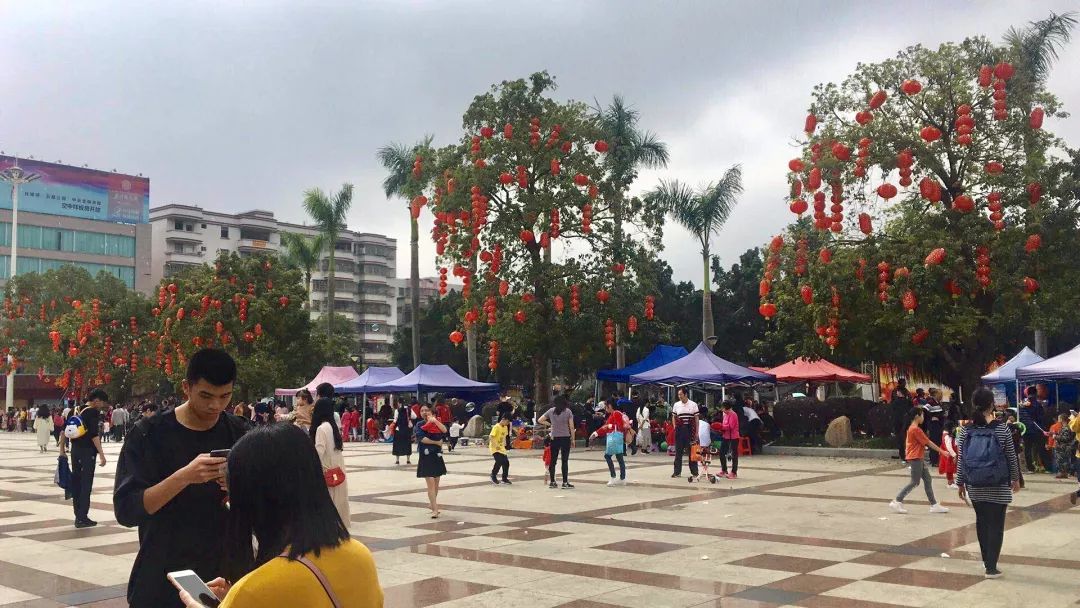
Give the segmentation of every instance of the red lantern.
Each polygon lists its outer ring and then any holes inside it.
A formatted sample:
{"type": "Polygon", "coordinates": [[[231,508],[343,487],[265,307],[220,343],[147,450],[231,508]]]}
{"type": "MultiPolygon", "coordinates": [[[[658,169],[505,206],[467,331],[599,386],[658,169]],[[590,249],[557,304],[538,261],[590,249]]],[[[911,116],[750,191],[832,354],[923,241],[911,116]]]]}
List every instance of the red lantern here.
{"type": "Polygon", "coordinates": [[[1000,162],[994,161],[990,161],[985,164],[984,168],[987,173],[992,175],[996,175],[1002,173],[1004,168],[1000,162]]]}
{"type": "Polygon", "coordinates": [[[817,117],[813,113],[807,114],[804,124],[804,131],[809,135],[815,131],[817,123],[817,117]]]}
{"type": "Polygon", "coordinates": [[[563,297],[560,295],[556,295],[553,300],[553,305],[556,313],[561,315],[564,311],[565,305],[563,297]]]}
{"type": "Polygon", "coordinates": [[[942,194],[941,186],[937,181],[929,177],[925,177],[919,182],[920,193],[922,197],[934,203],[940,202],[942,194]]]}
{"type": "Polygon", "coordinates": [[[587,186],[589,182],[589,178],[581,173],[576,173],[573,178],[574,183],[579,186],[587,186]]]}
{"type": "Polygon", "coordinates": [[[1032,182],[1027,185],[1026,190],[1029,195],[1029,203],[1033,206],[1039,202],[1043,193],[1041,184],[1037,182],[1032,182]]]}
{"type": "Polygon", "coordinates": [[[990,86],[993,74],[992,68],[988,65],[982,65],[979,72],[978,83],[980,87],[986,87],[990,86]]]}
{"type": "Polygon", "coordinates": [[[775,304],[770,302],[766,302],[759,306],[759,312],[766,320],[770,320],[776,313],[777,308],[775,304]]]}
{"type": "Polygon", "coordinates": [[[596,297],[600,304],[605,304],[609,301],[610,296],[609,292],[603,289],[599,289],[596,294],[596,297]]]}
{"type": "Polygon", "coordinates": [[[499,176],[499,180],[501,184],[506,185],[511,184],[514,180],[513,176],[507,172],[502,172],[499,176]]]}
{"type": "Polygon", "coordinates": [[[252,332],[248,331],[243,334],[243,338],[245,342],[252,343],[255,339],[255,334],[252,332]]]}
{"type": "Polygon", "coordinates": [[[860,231],[869,236],[872,232],[871,216],[866,213],[860,213],[858,218],[860,231]]]}
{"type": "Polygon", "coordinates": [[[457,330],[453,330],[449,335],[449,339],[454,345],[456,347],[460,345],[464,338],[463,333],[457,330]]]}
{"type": "Polygon", "coordinates": [[[1041,129],[1044,118],[1044,110],[1040,107],[1035,107],[1031,112],[1029,118],[1029,126],[1033,129],[1041,129]]]}
{"type": "Polygon", "coordinates": [[[896,187],[891,184],[886,182],[880,185],[877,189],[877,193],[882,199],[888,200],[896,196],[898,191],[896,187]]]}
{"type": "Polygon", "coordinates": [[[613,272],[617,275],[622,275],[625,270],[625,263],[617,262],[612,265],[613,272]]]}
{"type": "Polygon", "coordinates": [[[535,238],[533,233],[531,230],[525,229],[520,232],[520,238],[524,243],[528,244],[534,242],[535,238]]]}
{"type": "Polygon", "coordinates": [[[872,110],[878,109],[886,101],[887,97],[886,91],[879,90],[873,94],[869,101],[869,108],[872,110]]]}
{"type": "Polygon", "coordinates": [[[908,314],[913,314],[918,305],[918,301],[916,295],[912,290],[907,290],[902,297],[902,305],[904,309],[908,311],[908,314]]]}
{"type": "Polygon", "coordinates": [[[826,248],[822,248],[819,252],[819,261],[823,264],[829,264],[832,259],[832,251],[826,248]]]}
{"type": "Polygon", "coordinates": [[[802,199],[795,199],[789,206],[789,210],[793,213],[800,215],[804,213],[808,210],[808,205],[806,201],[802,199]]]}
{"type": "Polygon", "coordinates": [[[800,287],[800,295],[805,305],[809,305],[813,303],[813,291],[810,285],[805,284],[800,287]]]}
{"type": "Polygon", "coordinates": [[[919,93],[922,89],[922,85],[917,80],[909,79],[904,81],[901,85],[901,89],[905,94],[909,95],[913,95],[919,93]]]}
{"type": "Polygon", "coordinates": [[[513,134],[513,125],[510,123],[508,123],[504,126],[503,133],[505,139],[511,139],[513,134]]]}
{"type": "Polygon", "coordinates": [[[962,213],[968,213],[974,210],[975,206],[974,201],[970,196],[964,195],[958,195],[953,199],[952,206],[952,210],[962,213]]]}
{"type": "Polygon", "coordinates": [[[918,346],[922,345],[925,340],[929,337],[929,330],[925,328],[919,330],[912,335],[911,341],[914,345],[918,346]]]}
{"type": "Polygon", "coordinates": [[[550,163],[550,170],[551,174],[555,176],[559,175],[561,167],[558,159],[552,159],[550,163]]]}
{"type": "Polygon", "coordinates": [[[504,297],[508,294],[509,290],[509,283],[504,280],[500,282],[498,289],[500,296],[504,297]]]}
{"type": "Polygon", "coordinates": [[[289,302],[289,298],[288,297],[283,295],[278,300],[281,307],[282,308],[288,307],[287,306],[289,302]]]}
{"type": "Polygon", "coordinates": [[[850,160],[851,151],[850,148],[839,142],[835,142],[831,147],[831,151],[833,155],[837,160],[844,161],[850,160]]]}
{"type": "Polygon", "coordinates": [[[599,140],[595,143],[594,148],[597,152],[601,153],[605,153],[608,151],[609,147],[608,143],[603,140],[599,140]]]}
{"type": "Polygon", "coordinates": [[[627,320],[627,327],[629,332],[631,336],[635,335],[638,329],[638,320],[635,316],[631,315],[627,320]]]}
{"type": "Polygon", "coordinates": [[[865,125],[869,123],[873,120],[873,113],[869,111],[861,111],[856,113],[855,118],[856,122],[861,125],[865,125]]]}
{"type": "Polygon", "coordinates": [[[926,126],[921,129],[920,136],[923,140],[929,143],[940,139],[942,134],[939,128],[931,126],[926,126]]]}
{"type": "Polygon", "coordinates": [[[821,177],[820,168],[816,167],[813,167],[808,174],[807,183],[807,188],[812,191],[817,190],[821,185],[821,177]]]}
{"type": "Polygon", "coordinates": [[[176,318],[178,321],[183,320],[183,319],[185,315],[185,311],[183,307],[179,308],[176,314],[176,318]]]}
{"type": "Polygon", "coordinates": [[[513,317],[515,321],[519,324],[523,324],[526,320],[526,316],[523,310],[519,310],[514,313],[513,317]]]}
{"type": "Polygon", "coordinates": [[[1025,249],[1026,253],[1032,253],[1037,250],[1041,247],[1042,241],[1040,234],[1033,234],[1028,236],[1025,245],[1025,249]]]}
{"type": "Polygon", "coordinates": [[[1005,62],[1001,62],[994,66],[993,74],[997,78],[1004,81],[1009,79],[1013,76],[1015,71],[1013,66],[1009,63],[1005,62]]]}
{"type": "Polygon", "coordinates": [[[802,172],[805,168],[805,163],[800,159],[796,158],[789,161],[788,166],[789,170],[793,172],[798,173],[802,172]]]}
{"type": "Polygon", "coordinates": [[[1023,287],[1025,292],[1029,295],[1034,294],[1038,290],[1039,286],[1038,282],[1033,278],[1024,276],[1023,281],[1023,287]]]}
{"type": "Polygon", "coordinates": [[[940,265],[944,261],[946,253],[945,248],[936,248],[927,255],[924,261],[924,266],[928,268],[932,266],[940,265]]]}
{"type": "Polygon", "coordinates": [[[771,283],[767,280],[762,279],[759,284],[759,297],[763,298],[768,296],[771,290],[771,283]]]}
{"type": "Polygon", "coordinates": [[[174,283],[170,283],[167,287],[168,292],[174,294],[178,292],[178,288],[176,284],[174,283]]]}

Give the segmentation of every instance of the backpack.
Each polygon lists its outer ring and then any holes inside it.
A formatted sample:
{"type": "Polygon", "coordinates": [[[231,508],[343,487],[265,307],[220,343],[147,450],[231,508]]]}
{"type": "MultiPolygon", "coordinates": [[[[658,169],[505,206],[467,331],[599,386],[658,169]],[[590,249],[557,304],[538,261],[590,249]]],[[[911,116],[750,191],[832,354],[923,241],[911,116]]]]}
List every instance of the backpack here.
{"type": "Polygon", "coordinates": [[[994,426],[969,427],[965,434],[965,442],[962,453],[962,463],[964,476],[968,485],[975,487],[1007,486],[1010,481],[1010,472],[1004,449],[996,435],[994,426]]]}
{"type": "Polygon", "coordinates": [[[91,408],[88,406],[70,417],[67,421],[64,428],[64,436],[71,440],[83,437],[88,432],[80,415],[84,413],[91,408]]]}

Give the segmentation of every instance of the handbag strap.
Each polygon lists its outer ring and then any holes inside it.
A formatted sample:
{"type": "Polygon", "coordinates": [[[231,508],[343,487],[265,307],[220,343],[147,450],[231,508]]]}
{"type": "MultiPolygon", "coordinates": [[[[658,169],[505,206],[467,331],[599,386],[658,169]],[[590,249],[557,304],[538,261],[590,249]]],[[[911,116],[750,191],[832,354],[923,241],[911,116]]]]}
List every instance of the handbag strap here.
{"type": "MultiPolygon", "coordinates": [[[[339,600],[322,571],[309,559],[302,555],[294,559],[305,566],[316,578],[327,595],[331,603],[334,608],[343,608],[343,604],[339,600]]],[[[278,556],[288,558],[288,553],[284,552],[278,556]]]]}

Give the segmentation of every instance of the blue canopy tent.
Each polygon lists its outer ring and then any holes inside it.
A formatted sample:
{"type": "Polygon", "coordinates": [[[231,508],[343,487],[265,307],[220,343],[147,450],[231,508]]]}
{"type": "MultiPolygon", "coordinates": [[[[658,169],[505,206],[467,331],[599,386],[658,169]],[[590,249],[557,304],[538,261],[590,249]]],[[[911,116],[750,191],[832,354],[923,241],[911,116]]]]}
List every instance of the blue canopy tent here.
{"type": "Polygon", "coordinates": [[[1020,391],[1017,379],[1017,370],[1021,368],[1041,362],[1045,359],[1026,346],[1025,346],[1021,351],[1001,366],[989,373],[981,377],[981,383],[986,384],[1002,384],[1011,388],[1016,400],[1014,405],[1018,405],[1020,400],[1020,391]]]}
{"type": "Polygon", "coordinates": [[[431,392],[444,392],[450,394],[472,394],[497,393],[499,385],[495,383],[486,383],[474,381],[459,375],[449,365],[436,365],[422,364],[410,373],[399,378],[385,382],[369,386],[369,392],[405,393],[415,393],[419,399],[420,393],[431,392]]]}
{"type": "Polygon", "coordinates": [[[661,345],[656,346],[651,352],[642,359],[630,365],[618,369],[600,370],[596,373],[597,380],[619,383],[629,383],[631,375],[649,371],[687,356],[687,350],[680,346],[661,345]]]}
{"type": "MultiPolygon", "coordinates": [[[[406,375],[396,367],[374,367],[370,366],[361,374],[355,378],[335,387],[335,392],[343,394],[362,394],[362,416],[361,420],[367,422],[367,402],[366,398],[369,388],[373,385],[398,379],[406,375]]],[[[367,424],[361,424],[361,439],[366,441],[367,424]]]]}
{"type": "Polygon", "coordinates": [[[723,385],[733,383],[775,383],[776,379],[774,375],[743,367],[716,356],[703,341],[688,355],[672,362],[643,373],[630,375],[630,384],[708,384],[723,385]]]}

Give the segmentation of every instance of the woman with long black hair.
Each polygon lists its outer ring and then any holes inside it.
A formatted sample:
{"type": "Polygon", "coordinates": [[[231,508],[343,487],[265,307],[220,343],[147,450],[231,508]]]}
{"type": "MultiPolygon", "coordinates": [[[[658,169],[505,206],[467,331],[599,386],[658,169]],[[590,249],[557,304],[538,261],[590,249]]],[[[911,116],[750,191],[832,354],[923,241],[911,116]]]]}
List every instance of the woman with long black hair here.
{"type": "MultiPolygon", "coordinates": [[[[207,583],[224,608],[262,608],[266,606],[344,606],[360,608],[378,608],[384,604],[374,560],[369,550],[350,536],[346,525],[338,515],[328,493],[317,453],[308,436],[294,425],[274,424],[259,427],[249,432],[234,445],[228,458],[226,475],[230,501],[227,558],[231,571],[222,574],[237,582],[232,585],[223,577],[207,583]]],[[[180,592],[180,598],[187,608],[200,608],[205,605],[185,592],[180,592]]]]}
{"type": "Polygon", "coordinates": [[[316,389],[319,398],[316,402],[313,410],[309,434],[319,456],[331,498],[343,522],[348,527],[350,520],[350,513],[348,501],[348,483],[344,472],[343,441],[334,416],[333,387],[330,383],[322,383],[316,389]]]}
{"type": "Polygon", "coordinates": [[[392,452],[395,457],[395,464],[400,466],[400,456],[406,456],[406,464],[411,464],[414,414],[408,406],[404,403],[400,403],[395,410],[395,423],[392,452]]]}
{"type": "Polygon", "coordinates": [[[447,472],[441,448],[447,432],[445,425],[434,415],[430,406],[425,404],[420,407],[420,417],[424,424],[417,426],[416,433],[417,444],[419,455],[416,477],[425,479],[428,497],[431,510],[431,518],[436,519],[441,515],[437,501],[441,476],[447,472]]]}
{"type": "Polygon", "coordinates": [[[549,464],[549,470],[550,488],[557,488],[555,481],[555,472],[556,462],[561,455],[562,462],[561,470],[562,488],[567,489],[575,488],[568,480],[568,461],[570,449],[574,434],[574,415],[564,394],[555,397],[554,406],[541,416],[537,423],[551,427],[551,456],[549,464]]]}
{"type": "Polygon", "coordinates": [[[972,394],[973,419],[960,436],[957,445],[957,483],[960,498],[966,502],[969,498],[976,515],[976,530],[984,565],[986,578],[998,578],[1002,573],[996,568],[1003,541],[1006,511],[1014,493],[1020,490],[1020,471],[1016,448],[1008,425],[996,420],[994,414],[993,393],[987,389],[979,388],[972,394]]]}

